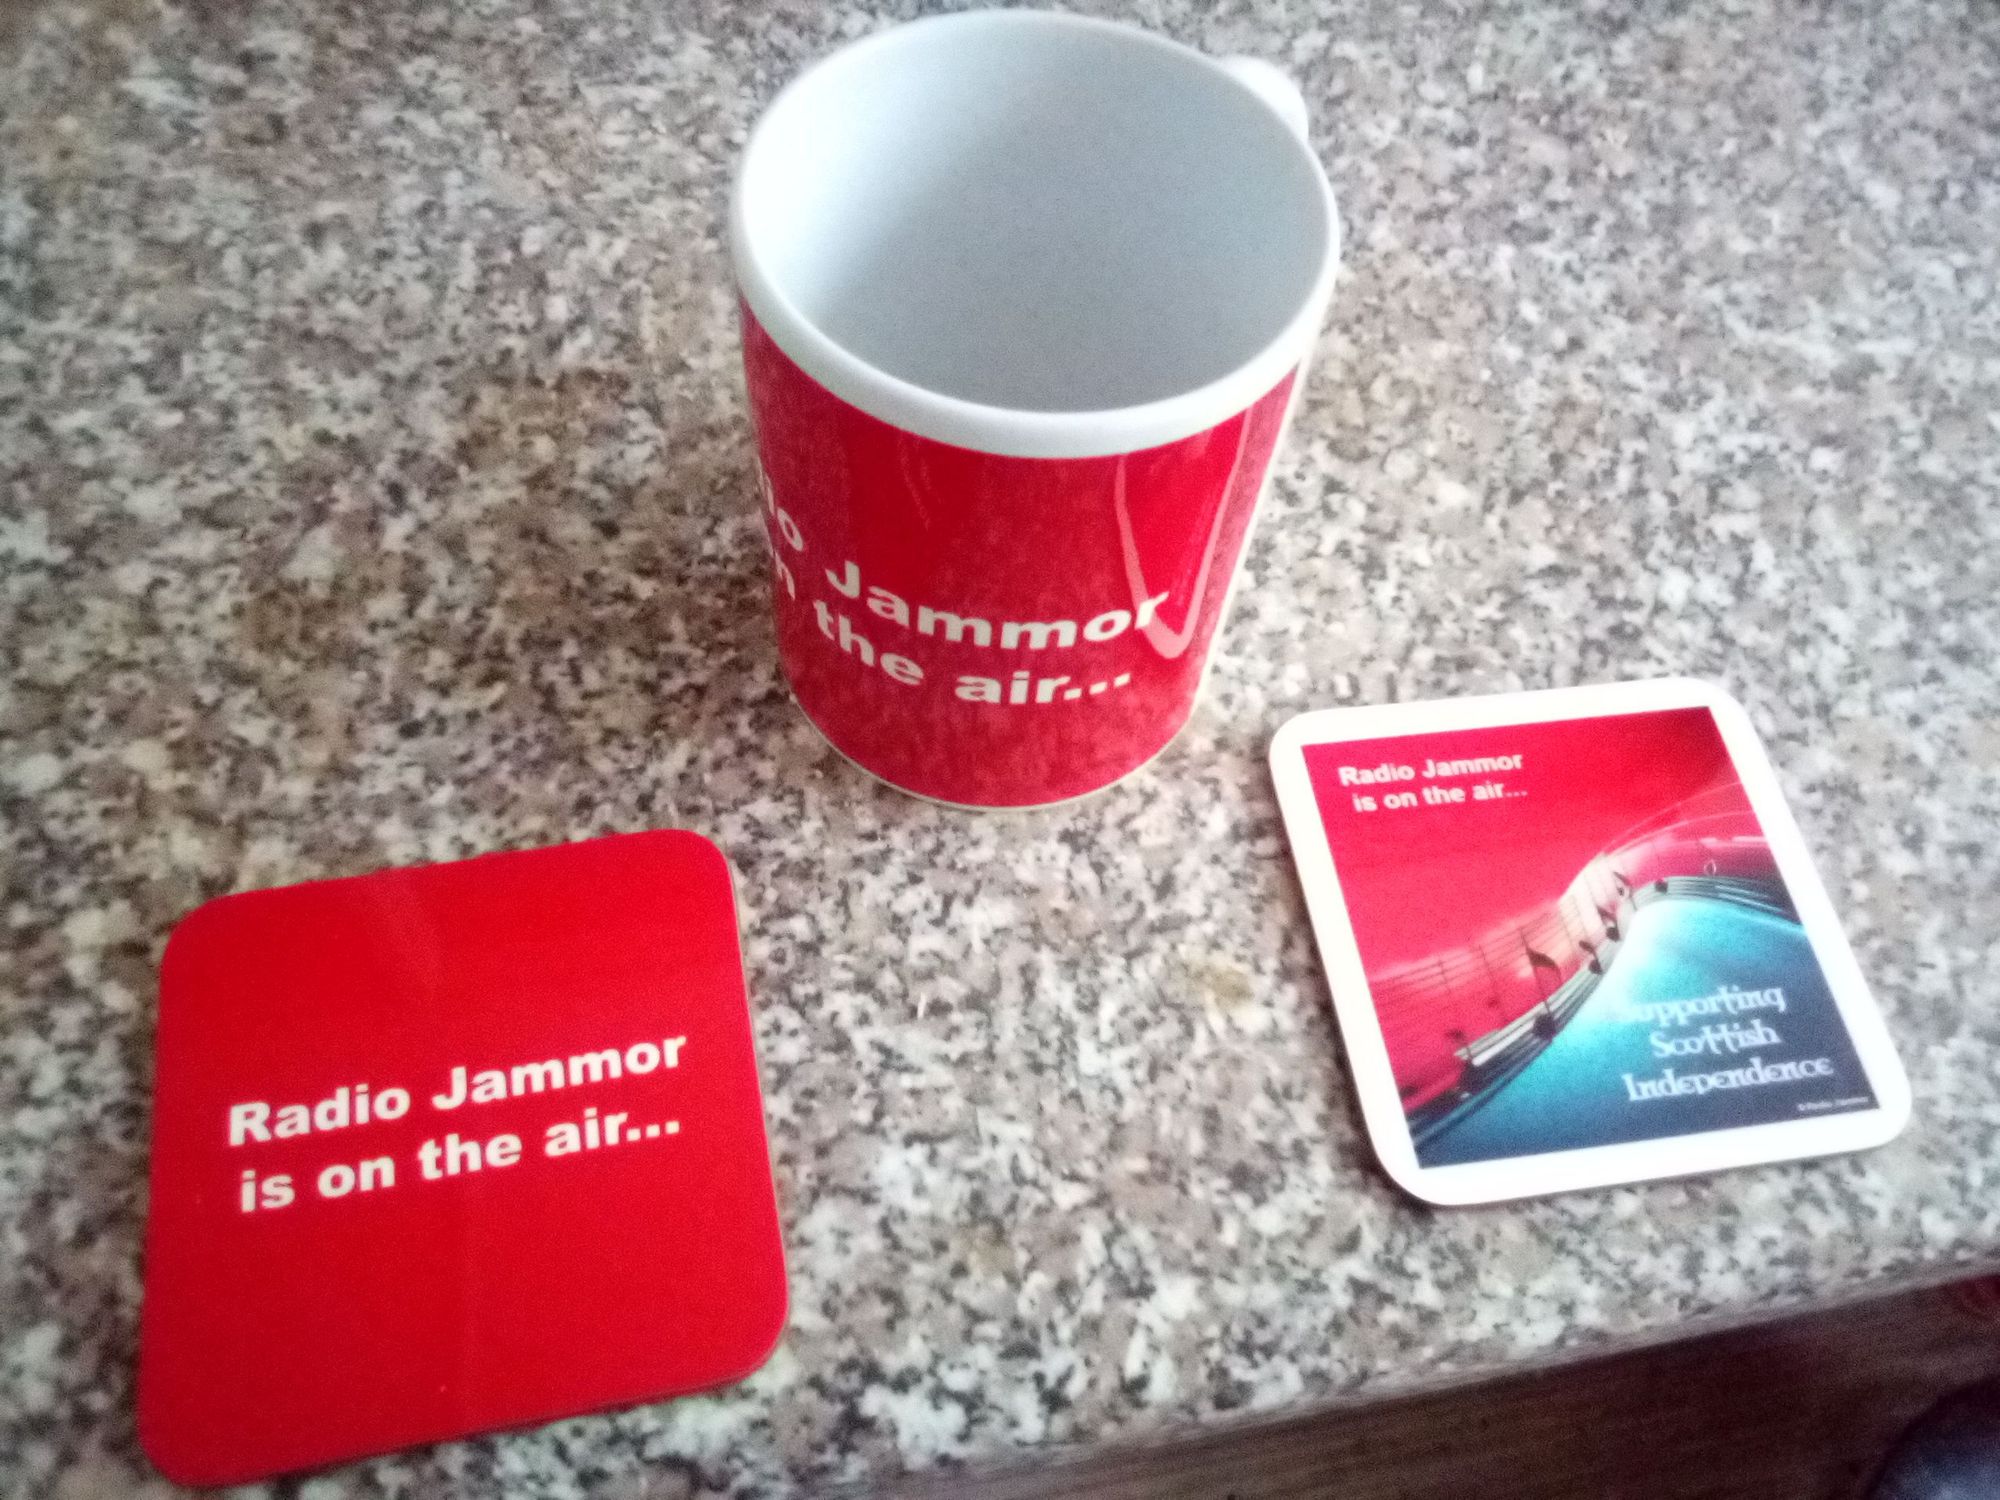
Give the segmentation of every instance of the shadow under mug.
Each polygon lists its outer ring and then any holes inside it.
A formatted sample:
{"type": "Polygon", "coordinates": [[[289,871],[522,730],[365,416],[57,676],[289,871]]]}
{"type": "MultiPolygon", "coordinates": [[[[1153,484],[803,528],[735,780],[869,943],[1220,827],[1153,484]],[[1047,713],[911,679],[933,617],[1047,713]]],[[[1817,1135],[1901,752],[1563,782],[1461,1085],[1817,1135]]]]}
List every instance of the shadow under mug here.
{"type": "Polygon", "coordinates": [[[1091,793],[1138,769],[1166,746],[1191,714],[1247,532],[1330,295],[1338,256],[1338,221],[1327,179],[1306,141],[1304,102],[1276,69],[1249,59],[1218,60],[1125,25],[1041,12],[1005,10],[933,18],[878,33],[823,60],[781,92],[751,135],[738,176],[731,225],[782,666],[804,712],[841,754],[884,781],[922,797],[974,808],[1035,807],[1091,793]]]}

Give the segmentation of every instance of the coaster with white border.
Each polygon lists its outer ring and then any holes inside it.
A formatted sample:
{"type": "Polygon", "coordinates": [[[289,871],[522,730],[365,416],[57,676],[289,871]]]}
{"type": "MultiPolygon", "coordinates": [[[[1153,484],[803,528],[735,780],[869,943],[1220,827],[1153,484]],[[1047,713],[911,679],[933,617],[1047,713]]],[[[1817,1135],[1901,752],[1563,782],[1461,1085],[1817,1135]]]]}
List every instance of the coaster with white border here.
{"type": "Polygon", "coordinates": [[[1908,1119],[1911,1094],[1902,1068],[1747,715],[1727,693],[1698,681],[1674,679],[1307,713],[1283,725],[1270,748],[1273,774],[1367,1128],[1389,1177],[1415,1196],[1444,1205],[1485,1202],[1874,1147],[1891,1139],[1908,1119]]]}
{"type": "Polygon", "coordinates": [[[236,895],[201,906],[175,929],[163,961],[138,1398],[141,1443],[164,1473],[185,1485],[225,1485],[426,1442],[697,1391],[746,1376],[771,1353],[786,1318],[785,1270],[728,865],[715,845],[693,833],[665,830],[236,895]]]}

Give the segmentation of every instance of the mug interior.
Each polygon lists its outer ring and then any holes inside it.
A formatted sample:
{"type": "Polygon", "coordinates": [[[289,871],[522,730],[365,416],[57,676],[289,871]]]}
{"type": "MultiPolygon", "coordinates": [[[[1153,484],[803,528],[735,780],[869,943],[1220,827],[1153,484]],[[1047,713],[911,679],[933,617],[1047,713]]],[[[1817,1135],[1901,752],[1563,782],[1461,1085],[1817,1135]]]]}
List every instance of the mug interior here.
{"type": "Polygon", "coordinates": [[[781,96],[758,129],[744,162],[737,213],[740,229],[767,285],[825,337],[874,369],[941,397],[1026,412],[1101,412],[1175,397],[1229,376],[1283,335],[1312,296],[1334,247],[1324,184],[1310,155],[1266,103],[1206,58],[1139,31],[1034,12],[994,12],[919,23],[872,38],[811,70],[781,96]]]}

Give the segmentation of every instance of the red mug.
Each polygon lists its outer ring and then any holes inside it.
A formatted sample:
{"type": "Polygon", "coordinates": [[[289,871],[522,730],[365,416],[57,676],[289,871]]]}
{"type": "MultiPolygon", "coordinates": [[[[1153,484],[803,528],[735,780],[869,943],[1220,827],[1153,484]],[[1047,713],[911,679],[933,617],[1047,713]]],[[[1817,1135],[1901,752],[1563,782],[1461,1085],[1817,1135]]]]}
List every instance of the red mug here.
{"type": "Polygon", "coordinates": [[[1251,521],[1330,295],[1338,254],[1338,219],[1324,173],[1305,140],[1303,100],[1277,70],[1249,59],[1217,60],[1127,26],[1049,13],[1010,10],[939,17],[888,30],[830,56],[783,90],[750,137],[736,187],[731,228],[782,666],[805,715],[845,757],[896,788],[975,809],[1041,806],[1098,791],[1141,767],[1166,746],[1191,714],[1251,521]]]}

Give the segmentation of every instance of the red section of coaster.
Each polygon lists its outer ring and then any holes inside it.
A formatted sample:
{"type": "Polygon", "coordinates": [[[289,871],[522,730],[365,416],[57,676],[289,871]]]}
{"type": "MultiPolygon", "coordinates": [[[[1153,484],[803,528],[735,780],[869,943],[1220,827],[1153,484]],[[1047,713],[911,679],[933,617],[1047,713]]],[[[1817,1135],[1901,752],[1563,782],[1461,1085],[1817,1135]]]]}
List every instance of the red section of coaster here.
{"type": "Polygon", "coordinates": [[[174,933],[163,965],[139,1390],[140,1439],[161,1470],[183,1484],[224,1485],[414,1444],[692,1392],[746,1376],[771,1353],[786,1316],[784,1267],[728,866],[715,846],[691,832],[657,832],[235,896],[199,908],[174,933]]]}

